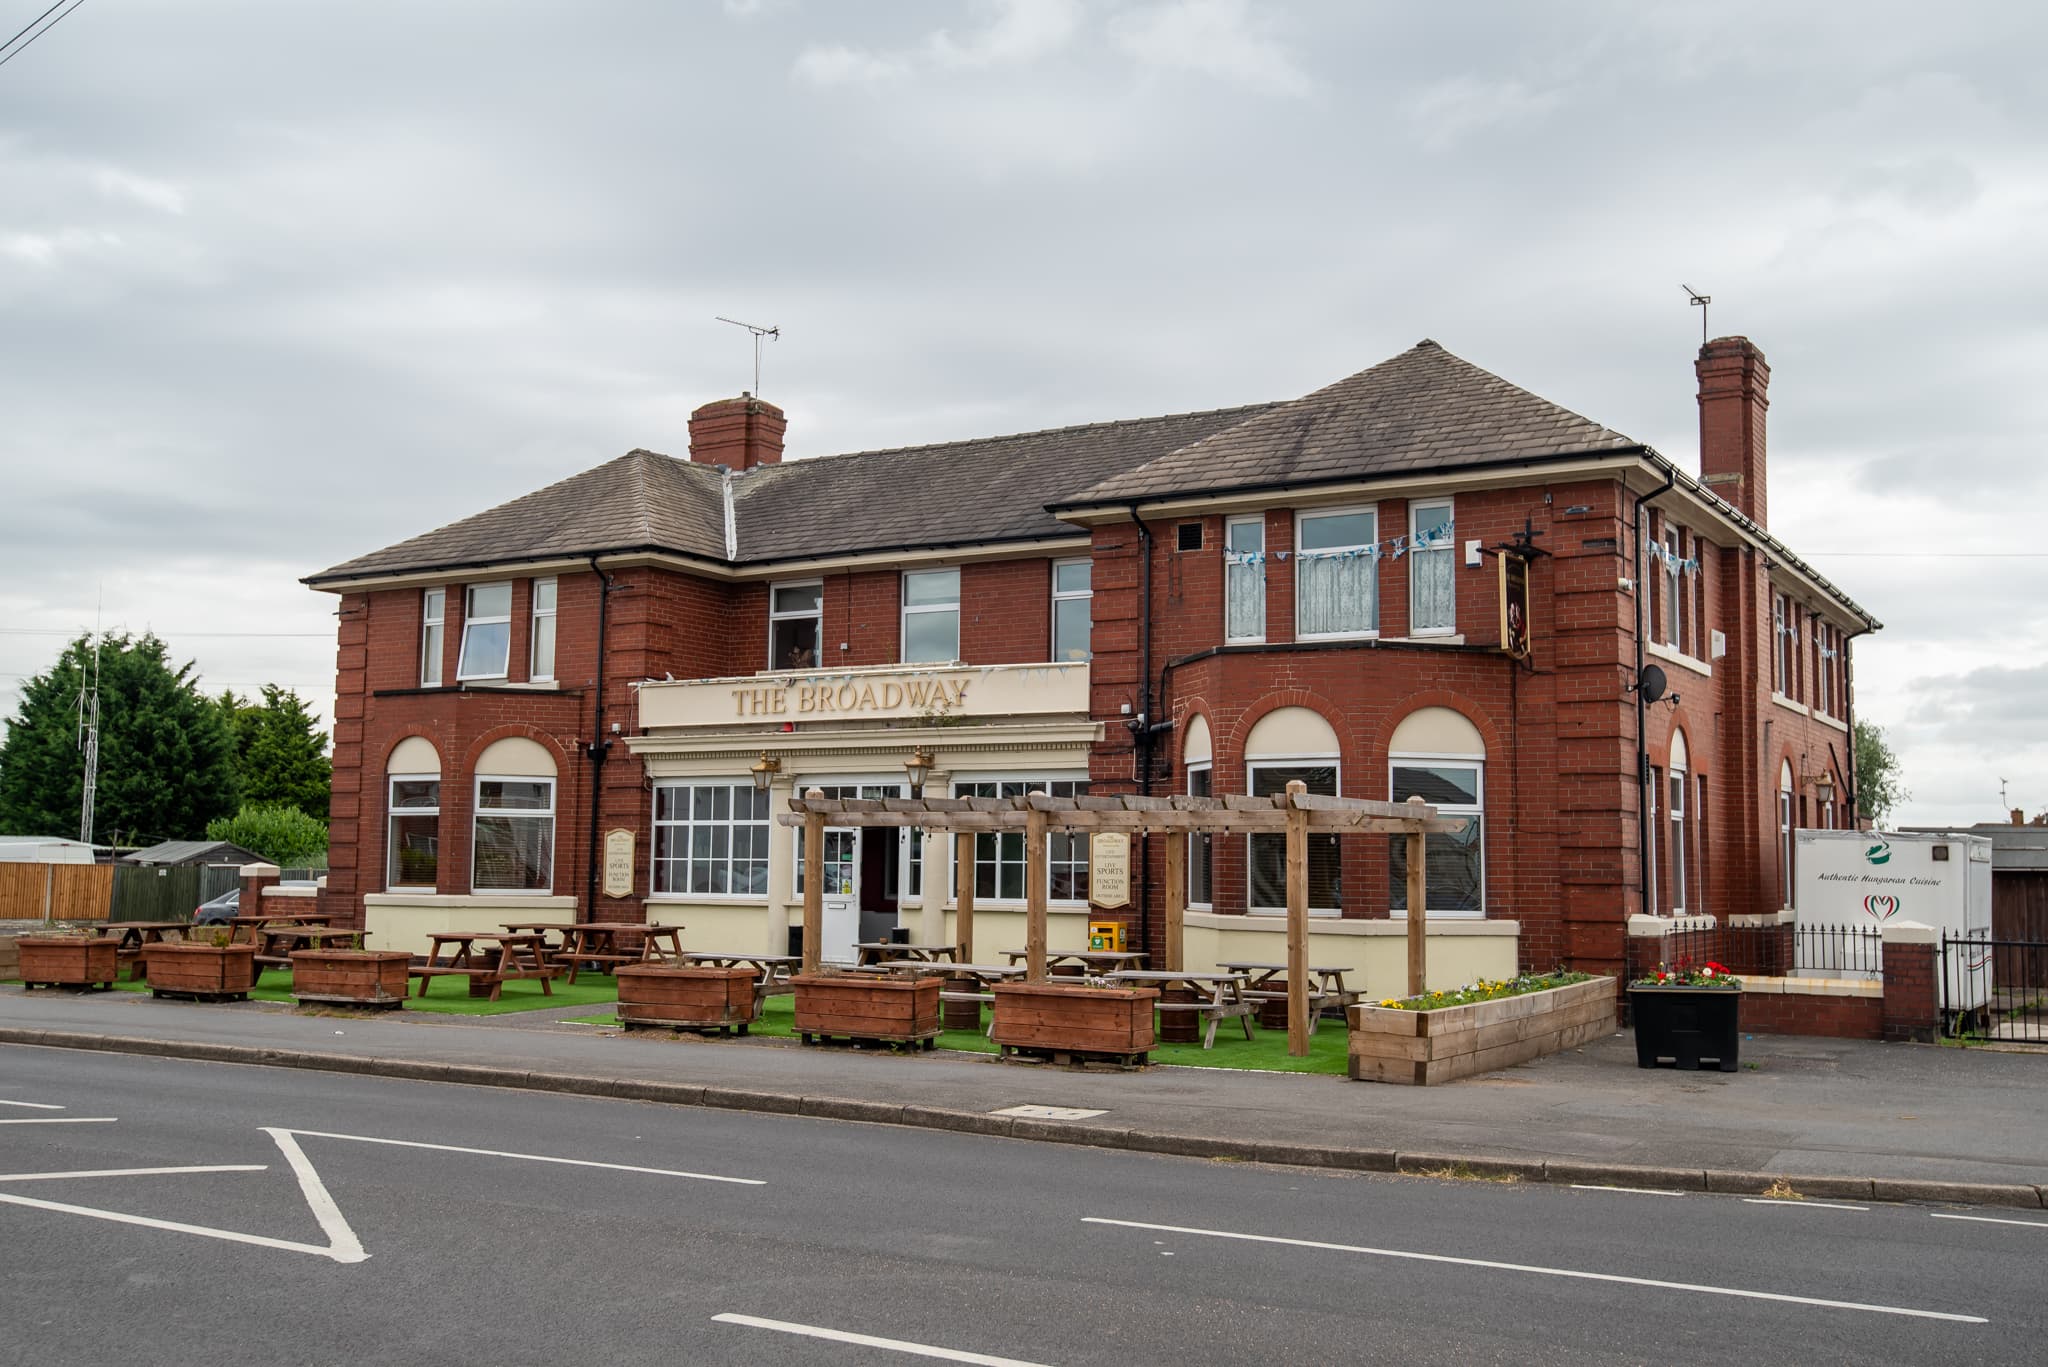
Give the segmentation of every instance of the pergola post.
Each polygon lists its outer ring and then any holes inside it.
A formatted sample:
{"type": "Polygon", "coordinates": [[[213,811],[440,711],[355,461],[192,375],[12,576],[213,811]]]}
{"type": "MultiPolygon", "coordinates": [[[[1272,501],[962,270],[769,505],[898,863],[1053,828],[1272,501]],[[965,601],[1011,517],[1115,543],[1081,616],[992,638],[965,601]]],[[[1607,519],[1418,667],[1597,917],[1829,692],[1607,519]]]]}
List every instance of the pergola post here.
{"type": "MultiPolygon", "coordinates": [[[[824,843],[825,817],[821,810],[807,809],[804,815],[805,861],[805,879],[803,899],[802,959],[801,968],[804,974],[814,974],[819,971],[822,934],[822,910],[825,856],[824,843]]],[[[821,789],[812,787],[804,795],[809,801],[822,801],[824,794],[821,789]]]]}
{"type": "MultiPolygon", "coordinates": [[[[1183,967],[1184,918],[1187,902],[1188,836],[1184,830],[1169,829],[1165,836],[1163,967],[1168,971],[1181,971],[1183,967]]],[[[1141,906],[1138,914],[1143,917],[1145,909],[1141,906]]]]}
{"type": "Polygon", "coordinates": [[[1309,811],[1293,804],[1293,797],[1306,792],[1306,784],[1300,780],[1290,780],[1286,787],[1290,805],[1286,808],[1285,855],[1287,913],[1288,1052],[1291,1057],[1304,1057],[1309,1053],[1307,959],[1309,811]]]}
{"type": "Polygon", "coordinates": [[[955,834],[956,916],[956,936],[960,963],[975,963],[973,920],[975,891],[976,833],[961,830],[955,834]]]}
{"type": "Polygon", "coordinates": [[[1415,812],[1406,838],[1407,886],[1407,904],[1408,994],[1413,997],[1426,991],[1427,920],[1426,901],[1426,835],[1423,822],[1428,813],[1427,805],[1420,796],[1412,796],[1406,801],[1415,812]]]}
{"type": "Polygon", "coordinates": [[[1035,984],[1046,982],[1047,916],[1049,869],[1047,862],[1048,846],[1048,820],[1046,812],[1033,808],[1027,812],[1025,849],[1027,905],[1026,945],[1027,967],[1026,981],[1035,984]]]}

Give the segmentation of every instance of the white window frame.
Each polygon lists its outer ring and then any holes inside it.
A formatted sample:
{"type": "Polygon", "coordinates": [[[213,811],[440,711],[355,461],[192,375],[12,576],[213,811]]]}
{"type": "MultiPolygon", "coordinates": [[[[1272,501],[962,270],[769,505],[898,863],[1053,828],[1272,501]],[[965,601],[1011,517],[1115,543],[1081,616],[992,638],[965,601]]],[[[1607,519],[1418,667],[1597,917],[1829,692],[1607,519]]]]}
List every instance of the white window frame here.
{"type": "MultiPolygon", "coordinates": [[[[1186,875],[1186,885],[1189,891],[1188,908],[1210,911],[1214,906],[1215,865],[1214,856],[1214,833],[1197,829],[1190,831],[1187,848],[1188,867],[1186,875]],[[1209,854],[1207,899],[1198,901],[1193,898],[1192,891],[1195,885],[1194,872],[1206,841],[1209,854]]],[[[1188,793],[1194,795],[1194,775],[1198,773],[1208,774],[1210,795],[1215,793],[1213,759],[1185,765],[1185,781],[1188,793]]]]}
{"type": "Polygon", "coordinates": [[[1788,762],[1781,762],[1778,808],[1779,845],[1778,858],[1781,887],[1781,907],[1788,910],[1793,907],[1792,884],[1794,869],[1793,852],[1795,821],[1793,777],[1788,762]]]}
{"type": "Polygon", "coordinates": [[[767,885],[772,865],[773,808],[759,820],[734,818],[729,810],[726,819],[695,820],[689,814],[695,803],[689,795],[696,788],[727,788],[751,795],[757,792],[750,774],[738,777],[710,776],[656,780],[650,805],[649,896],[667,901],[767,903],[767,885]],[[723,858],[730,890],[733,861],[732,832],[759,827],[767,839],[761,861],[763,890],[758,893],[728,891],[698,893],[688,889],[693,862],[689,849],[692,830],[701,827],[727,830],[726,854],[723,858]],[[683,792],[678,800],[683,817],[665,820],[660,817],[660,791],[664,788],[683,792]],[[665,862],[660,857],[661,833],[664,828],[678,830],[683,853],[665,862]],[[663,862],[680,867],[682,888],[661,887],[663,862]]]}
{"type": "Polygon", "coordinates": [[[1661,539],[1665,554],[1663,565],[1661,605],[1661,644],[1683,652],[1683,612],[1681,600],[1681,575],[1679,563],[1683,555],[1684,538],[1682,529],[1665,523],[1661,539]]]}
{"type": "Polygon", "coordinates": [[[1257,644],[1266,641],[1266,591],[1264,558],[1266,542],[1266,518],[1262,515],[1228,518],[1225,524],[1223,539],[1225,561],[1223,603],[1225,641],[1230,644],[1257,644]],[[1231,635],[1229,612],[1229,581],[1234,568],[1249,572],[1258,586],[1260,630],[1255,634],[1231,635]],[[1256,526],[1259,531],[1259,549],[1255,552],[1240,551],[1232,548],[1232,530],[1244,526],[1256,526]],[[1259,556],[1259,560],[1246,560],[1251,555],[1259,556]]]}
{"type": "Polygon", "coordinates": [[[1295,610],[1295,640],[1300,641],[1373,639],[1380,635],[1381,597],[1377,555],[1368,554],[1361,557],[1367,562],[1371,581],[1372,621],[1367,628],[1332,632],[1305,632],[1300,628],[1303,598],[1300,582],[1303,568],[1309,560],[1337,555],[1356,550],[1367,551],[1378,544],[1379,517],[1377,504],[1297,509],[1294,514],[1295,610]],[[1368,541],[1307,551],[1302,550],[1304,523],[1328,518],[1366,515],[1372,519],[1368,541]]]}
{"type": "Polygon", "coordinates": [[[1815,706],[1823,715],[1838,716],[1833,697],[1834,660],[1827,654],[1831,649],[1839,652],[1839,647],[1833,644],[1835,633],[1830,625],[1816,621],[1816,668],[1817,672],[1815,706]]]}
{"type": "Polygon", "coordinates": [[[771,582],[768,588],[768,627],[765,648],[767,655],[767,668],[772,671],[793,668],[775,659],[775,627],[778,622],[811,620],[814,624],[815,649],[812,668],[822,665],[823,645],[824,586],[822,578],[771,582]],[[776,596],[779,590],[816,587],[819,592],[817,606],[809,612],[779,611],[776,606],[776,596]]]}
{"type": "Polygon", "coordinates": [[[940,568],[903,571],[899,587],[899,663],[952,663],[960,660],[961,642],[962,591],[961,572],[957,566],[940,568]],[[908,655],[908,634],[910,616],[949,612],[954,618],[954,655],[948,660],[909,660],[908,655]],[[909,585],[913,578],[934,576],[950,574],[954,577],[954,592],[952,602],[914,605],[910,603],[909,585]]]}
{"type": "Polygon", "coordinates": [[[511,634],[512,581],[490,581],[464,586],[465,606],[461,646],[458,656],[457,682],[506,679],[509,675],[511,634]],[[482,673],[465,672],[464,665],[468,660],[471,631],[475,626],[501,625],[506,629],[505,667],[492,672],[482,673]],[[502,587],[506,590],[507,606],[504,616],[472,616],[469,610],[473,599],[479,590],[502,587]]]}
{"type": "Polygon", "coordinates": [[[424,589],[422,600],[421,660],[420,679],[422,687],[442,687],[445,647],[446,587],[424,589]]]}
{"type": "Polygon", "coordinates": [[[1670,850],[1672,915],[1685,915],[1690,892],[1687,875],[1687,825],[1689,805],[1689,773],[1685,767],[1673,764],[1665,770],[1669,812],[1668,823],[1672,845],[1670,850]]]}
{"type": "Polygon", "coordinates": [[[1051,563],[1051,597],[1049,640],[1051,647],[1048,658],[1059,663],[1078,663],[1092,660],[1092,557],[1058,559],[1051,563]],[[1061,653],[1058,637],[1060,603],[1079,601],[1089,604],[1090,641],[1084,645],[1082,655],[1076,660],[1061,653]],[[1060,590],[1059,575],[1061,567],[1084,566],[1089,568],[1090,586],[1083,590],[1060,590]]]}
{"type": "MultiPolygon", "coordinates": [[[[1343,794],[1342,761],[1335,753],[1315,754],[1263,754],[1244,761],[1244,793],[1254,792],[1256,771],[1269,768],[1329,767],[1332,771],[1337,795],[1343,794]]],[[[1270,907],[1254,905],[1252,900],[1253,874],[1252,842],[1261,834],[1278,839],[1285,839],[1281,833],[1264,832],[1245,835],[1245,893],[1247,914],[1255,916],[1286,916],[1286,906],[1270,907]]],[[[1334,919],[1342,916],[1342,907],[1319,907],[1311,904],[1307,914],[1312,918],[1334,919]]],[[[1339,844],[1339,886],[1342,882],[1342,850],[1339,844]]],[[[1318,833],[1311,831],[1311,840],[1318,833]]]]}
{"type": "MultiPolygon", "coordinates": [[[[1410,500],[1409,507],[1410,557],[1420,554],[1442,555],[1451,568],[1451,621],[1445,625],[1423,628],[1416,625],[1418,615],[1417,598],[1419,579],[1411,566],[1409,575],[1410,587],[1409,614],[1410,636],[1420,638],[1456,635],[1456,515],[1454,498],[1410,500]],[[1441,541],[1421,542],[1422,534],[1437,524],[1433,521],[1426,527],[1420,513],[1440,506],[1447,509],[1449,529],[1441,541]]],[[[1375,589],[1376,608],[1378,596],[1376,584],[1375,589]]]]}
{"type": "Polygon", "coordinates": [[[423,774],[407,774],[387,773],[385,837],[385,889],[394,892],[432,892],[437,890],[438,883],[442,809],[439,800],[439,786],[443,779],[439,773],[423,774]],[[431,885],[394,882],[395,822],[401,814],[407,817],[434,817],[436,849],[435,854],[437,882],[431,885]],[[432,808],[409,807],[400,808],[393,805],[396,785],[402,782],[412,783],[429,782],[436,784],[436,802],[432,808]]]}
{"type": "Polygon", "coordinates": [[[552,896],[557,869],[559,785],[557,777],[531,774],[479,774],[473,778],[470,841],[472,894],[495,896],[552,896]],[[486,888],[477,884],[477,856],[479,845],[476,834],[478,820],[486,816],[506,816],[522,819],[547,818],[549,839],[548,848],[549,887],[536,889],[486,888]],[[543,783],[547,785],[549,800],[547,808],[485,809],[481,801],[481,788],[486,782],[543,783]]]}
{"type": "MultiPolygon", "coordinates": [[[[1037,772],[987,772],[954,775],[951,795],[960,796],[962,788],[986,784],[1024,784],[1027,791],[1042,791],[1032,785],[1079,784],[1085,792],[1091,781],[1086,771],[1041,771],[1037,772]]],[[[997,841],[996,877],[991,881],[996,893],[986,896],[976,890],[975,907],[993,906],[1022,907],[1027,897],[1007,898],[1000,895],[1001,876],[1000,838],[1006,834],[1015,834],[1023,840],[1022,832],[975,832],[992,835],[997,841]]],[[[1049,832],[1047,846],[1048,906],[1056,908],[1084,908],[1089,905],[1086,898],[1075,899],[1055,898],[1050,895],[1053,836],[1060,833],[1049,832]]],[[[954,906],[958,898],[957,842],[949,841],[948,871],[950,879],[947,906],[954,906]]],[[[1086,832],[1076,832],[1072,835],[1083,842],[1082,865],[1087,864],[1086,832]]],[[[976,839],[978,885],[979,843],[976,839]]],[[[1028,869],[1027,865],[1024,870],[1028,890],[1028,869]]]]}
{"type": "MultiPolygon", "coordinates": [[[[1387,793],[1390,801],[1394,790],[1393,770],[1397,767],[1470,767],[1475,773],[1478,802],[1474,804],[1437,804],[1436,809],[1441,816],[1474,816],[1480,819],[1478,855],[1479,867],[1479,908],[1475,911],[1425,909],[1429,920],[1484,920],[1488,913],[1488,886],[1486,800],[1486,761],[1482,756],[1434,752],[1389,752],[1387,768],[1387,793]]],[[[1392,919],[1406,921],[1408,913],[1406,908],[1394,909],[1390,904],[1389,913],[1392,919]]],[[[1425,866],[1425,900],[1428,886],[1425,866]]]]}
{"type": "Polygon", "coordinates": [[[529,681],[550,682],[556,678],[556,655],[558,648],[558,632],[555,625],[558,619],[559,587],[557,578],[551,576],[532,579],[530,590],[529,681]],[[544,668],[540,657],[541,625],[544,618],[548,624],[548,650],[544,668]],[[541,587],[544,583],[548,588],[549,606],[541,608],[541,587]]]}
{"type": "MultiPolygon", "coordinates": [[[[833,835],[858,835],[860,840],[879,839],[895,829],[898,839],[897,858],[893,867],[899,912],[907,914],[922,897],[923,859],[922,832],[916,828],[838,827],[826,825],[828,845],[833,835]]],[[[900,778],[838,774],[796,778],[793,785],[799,793],[817,787],[829,797],[858,797],[897,798],[907,796],[907,784],[900,778]]],[[[803,847],[803,828],[793,828],[790,846],[793,897],[801,898],[804,886],[806,853],[803,847]]],[[[885,871],[885,893],[889,874],[885,871]]]]}

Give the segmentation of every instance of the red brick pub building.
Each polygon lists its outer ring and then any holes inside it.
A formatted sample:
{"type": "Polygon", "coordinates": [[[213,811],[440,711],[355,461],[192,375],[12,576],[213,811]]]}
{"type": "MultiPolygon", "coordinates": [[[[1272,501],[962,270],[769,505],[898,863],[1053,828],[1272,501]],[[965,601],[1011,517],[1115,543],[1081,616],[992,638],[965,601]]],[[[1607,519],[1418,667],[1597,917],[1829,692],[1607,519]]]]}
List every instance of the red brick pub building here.
{"type": "MultiPolygon", "coordinates": [[[[1636,916],[1773,924],[1785,908],[1793,829],[1853,822],[1850,642],[1879,624],[1767,532],[1767,363],[1746,338],[1718,338],[1698,353],[1701,474],[1426,342],[1291,402],[785,462],[782,410],[746,395],[694,413],[688,460],[637,450],[521,499],[310,576],[340,604],[329,909],[374,930],[379,947],[421,949],[427,932],[531,920],[680,921],[686,947],[786,952],[810,859],[772,815],[795,790],[863,797],[906,794],[920,753],[925,794],[1270,793],[1299,778],[1313,791],[1430,802],[1475,820],[1466,839],[1432,839],[1427,878],[1435,985],[1560,964],[1617,972],[1636,916]],[[1633,687],[1647,665],[1663,673],[1662,697],[1633,687]],[[1504,646],[1511,602],[1525,653],[1504,646]]],[[[950,842],[911,831],[845,830],[825,839],[825,957],[899,926],[921,941],[951,941],[950,842]]],[[[1350,965],[1376,994],[1404,981],[1405,851],[1386,837],[1323,837],[1311,852],[1312,960],[1350,965]]],[[[1280,837],[1200,841],[1190,853],[1187,959],[1282,958],[1280,837]]],[[[1053,839],[1053,947],[1079,947],[1091,918],[1121,920],[1137,949],[1159,942],[1164,841],[1136,842],[1127,906],[1091,910],[1086,839],[1053,839]]],[[[1022,945],[1023,840],[985,835],[976,860],[978,954],[1022,945]]]]}

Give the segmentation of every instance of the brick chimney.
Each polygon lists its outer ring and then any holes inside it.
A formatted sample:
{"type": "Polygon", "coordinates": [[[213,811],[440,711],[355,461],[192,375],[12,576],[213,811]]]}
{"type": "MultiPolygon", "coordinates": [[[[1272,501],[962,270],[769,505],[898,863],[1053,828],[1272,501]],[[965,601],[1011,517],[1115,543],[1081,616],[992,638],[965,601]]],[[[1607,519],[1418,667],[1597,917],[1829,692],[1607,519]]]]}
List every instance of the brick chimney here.
{"type": "Polygon", "coordinates": [[[779,463],[783,454],[786,419],[781,408],[744,392],[737,398],[709,402],[693,412],[689,420],[690,459],[694,462],[723,466],[737,473],[765,464],[779,463]]]}
{"type": "Polygon", "coordinates": [[[1701,467],[1703,480],[1713,491],[1761,526],[1767,526],[1765,430],[1770,370],[1761,351],[1745,337],[1721,337],[1702,345],[1696,365],[1699,389],[1701,467]]]}

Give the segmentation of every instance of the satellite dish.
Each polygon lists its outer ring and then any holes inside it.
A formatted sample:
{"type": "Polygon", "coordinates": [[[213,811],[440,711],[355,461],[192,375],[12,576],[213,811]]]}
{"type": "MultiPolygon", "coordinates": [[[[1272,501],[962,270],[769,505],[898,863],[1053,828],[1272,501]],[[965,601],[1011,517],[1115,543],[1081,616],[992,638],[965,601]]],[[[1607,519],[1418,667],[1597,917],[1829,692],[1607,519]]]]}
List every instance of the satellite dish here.
{"type": "Polygon", "coordinates": [[[1635,688],[1645,703],[1655,703],[1664,696],[1667,686],[1666,675],[1660,667],[1654,664],[1649,664],[1642,667],[1635,688]]]}

